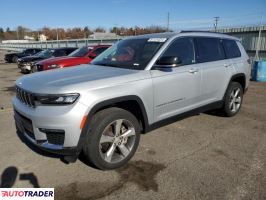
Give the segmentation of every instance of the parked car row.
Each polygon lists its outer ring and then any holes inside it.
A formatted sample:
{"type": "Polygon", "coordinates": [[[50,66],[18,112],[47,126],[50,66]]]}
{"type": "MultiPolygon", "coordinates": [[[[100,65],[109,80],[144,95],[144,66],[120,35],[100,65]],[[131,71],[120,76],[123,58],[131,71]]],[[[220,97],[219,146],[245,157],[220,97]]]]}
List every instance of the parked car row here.
{"type": "Polygon", "coordinates": [[[88,64],[96,57],[111,46],[109,45],[96,45],[92,46],[85,46],[78,49],[73,47],[56,48],[44,49],[46,50],[38,49],[27,49],[19,53],[10,53],[5,55],[6,62],[17,62],[18,67],[22,73],[31,73],[39,71],[51,70],[52,69],[68,67],[75,66],[83,64],[88,64]]]}
{"type": "Polygon", "coordinates": [[[41,51],[43,50],[39,48],[28,48],[30,49],[25,49],[24,51],[17,53],[10,53],[6,54],[4,59],[5,59],[6,62],[10,63],[14,62],[12,63],[16,63],[19,57],[20,58],[22,57],[34,55],[40,52],[41,51]]]}

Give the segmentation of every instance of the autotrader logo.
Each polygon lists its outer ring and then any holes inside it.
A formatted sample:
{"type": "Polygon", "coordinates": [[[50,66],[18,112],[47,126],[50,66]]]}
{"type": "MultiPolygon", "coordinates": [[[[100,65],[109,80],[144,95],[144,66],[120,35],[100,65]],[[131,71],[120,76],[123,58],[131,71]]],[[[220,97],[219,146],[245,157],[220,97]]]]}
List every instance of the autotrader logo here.
{"type": "Polygon", "coordinates": [[[0,199],[3,200],[38,200],[54,200],[54,188],[0,188],[1,198],[0,199]]]}

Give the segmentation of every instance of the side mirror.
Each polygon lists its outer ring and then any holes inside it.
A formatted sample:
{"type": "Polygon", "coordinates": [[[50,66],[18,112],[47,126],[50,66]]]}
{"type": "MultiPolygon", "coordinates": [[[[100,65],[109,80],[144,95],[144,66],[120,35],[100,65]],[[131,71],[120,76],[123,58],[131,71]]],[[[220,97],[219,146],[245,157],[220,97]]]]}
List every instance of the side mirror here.
{"type": "Polygon", "coordinates": [[[97,55],[93,53],[88,56],[93,59],[96,58],[97,55]]]}
{"type": "Polygon", "coordinates": [[[161,67],[159,66],[166,67],[175,67],[181,64],[182,63],[180,59],[178,57],[174,56],[165,56],[161,57],[161,58],[157,60],[155,65],[161,67]]]}

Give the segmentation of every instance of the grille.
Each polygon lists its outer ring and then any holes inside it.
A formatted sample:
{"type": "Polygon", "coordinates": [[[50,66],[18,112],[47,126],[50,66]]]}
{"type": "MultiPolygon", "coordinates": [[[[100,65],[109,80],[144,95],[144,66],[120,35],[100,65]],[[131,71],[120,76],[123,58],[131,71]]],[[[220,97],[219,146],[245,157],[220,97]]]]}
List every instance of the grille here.
{"type": "Polygon", "coordinates": [[[26,105],[30,107],[35,107],[34,96],[34,95],[18,87],[16,87],[16,95],[19,100],[26,105]]]}
{"type": "MultiPolygon", "coordinates": [[[[16,116],[19,117],[19,119],[21,123],[21,124],[25,130],[26,134],[33,139],[35,139],[35,136],[33,132],[32,121],[19,113],[16,110],[14,111],[16,116]]],[[[17,119],[16,117],[14,118],[17,119]]]]}
{"type": "Polygon", "coordinates": [[[46,132],[47,140],[50,144],[61,145],[63,145],[64,144],[65,134],[64,132],[46,132]]]}

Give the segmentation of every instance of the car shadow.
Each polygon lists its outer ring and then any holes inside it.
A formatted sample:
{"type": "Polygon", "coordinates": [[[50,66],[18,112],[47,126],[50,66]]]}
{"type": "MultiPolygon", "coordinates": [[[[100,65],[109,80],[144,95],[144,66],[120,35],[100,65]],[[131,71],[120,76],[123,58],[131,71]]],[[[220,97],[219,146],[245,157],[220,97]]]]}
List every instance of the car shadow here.
{"type": "Polygon", "coordinates": [[[11,188],[15,183],[17,178],[18,170],[16,167],[12,166],[8,167],[3,171],[3,172],[1,176],[1,181],[0,188],[11,188]]]}
{"type": "MultiPolygon", "coordinates": [[[[11,188],[15,185],[18,175],[18,169],[14,166],[9,166],[3,171],[1,177],[0,188],[11,188]]],[[[24,181],[29,181],[30,184],[35,188],[40,188],[40,187],[37,176],[33,173],[22,173],[24,174],[19,174],[19,180],[24,181]]]]}

